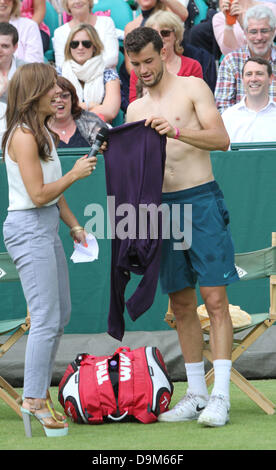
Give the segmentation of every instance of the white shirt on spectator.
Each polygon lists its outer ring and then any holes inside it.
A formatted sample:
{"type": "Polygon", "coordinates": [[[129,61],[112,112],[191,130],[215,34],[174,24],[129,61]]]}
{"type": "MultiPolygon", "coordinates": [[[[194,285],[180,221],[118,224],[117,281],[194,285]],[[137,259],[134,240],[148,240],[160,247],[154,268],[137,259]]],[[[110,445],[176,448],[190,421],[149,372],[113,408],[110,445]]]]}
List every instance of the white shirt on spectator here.
{"type": "MultiPolygon", "coordinates": [[[[25,64],[25,62],[20,59],[16,58],[13,54],[11,65],[8,74],[7,78],[9,82],[11,79],[18,67],[25,64]]],[[[1,72],[0,73],[0,102],[6,103],[8,94],[7,91],[7,86],[6,81],[3,76],[1,72]]]]}
{"type": "Polygon", "coordinates": [[[18,43],[18,47],[14,54],[18,58],[22,60],[27,63],[40,62],[44,62],[44,57],[42,40],[40,31],[37,23],[31,19],[23,17],[19,17],[15,18],[14,17],[10,19],[9,23],[13,25],[17,29],[19,37],[18,43]]]}
{"type": "Polygon", "coordinates": [[[229,135],[230,141],[231,143],[266,142],[271,142],[276,140],[275,128],[276,126],[276,104],[271,97],[268,103],[265,107],[258,111],[255,111],[247,107],[245,101],[245,96],[240,102],[226,109],[222,114],[222,118],[226,129],[229,135]]]}
{"type": "Polygon", "coordinates": [[[0,102],[0,145],[2,145],[2,141],[3,135],[6,130],[6,119],[5,114],[7,105],[4,103],[0,102]]]}
{"type": "MultiPolygon", "coordinates": [[[[104,46],[103,56],[106,68],[111,68],[116,66],[118,62],[119,46],[115,26],[113,21],[110,17],[104,16],[98,16],[95,24],[95,28],[104,46]]],[[[54,33],[53,43],[55,55],[55,63],[57,68],[61,69],[64,62],[64,51],[67,40],[71,30],[69,23],[65,23],[65,24],[57,28],[54,33]]]]}

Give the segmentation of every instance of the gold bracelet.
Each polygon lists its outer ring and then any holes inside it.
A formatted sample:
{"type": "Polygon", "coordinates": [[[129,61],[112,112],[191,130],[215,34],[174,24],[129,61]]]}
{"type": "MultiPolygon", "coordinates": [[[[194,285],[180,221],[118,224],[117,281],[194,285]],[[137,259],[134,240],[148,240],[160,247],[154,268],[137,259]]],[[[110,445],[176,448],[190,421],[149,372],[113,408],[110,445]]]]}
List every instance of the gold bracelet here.
{"type": "Polygon", "coordinates": [[[84,230],[84,228],[78,225],[73,227],[70,230],[70,235],[73,236],[73,234],[84,230]]]}

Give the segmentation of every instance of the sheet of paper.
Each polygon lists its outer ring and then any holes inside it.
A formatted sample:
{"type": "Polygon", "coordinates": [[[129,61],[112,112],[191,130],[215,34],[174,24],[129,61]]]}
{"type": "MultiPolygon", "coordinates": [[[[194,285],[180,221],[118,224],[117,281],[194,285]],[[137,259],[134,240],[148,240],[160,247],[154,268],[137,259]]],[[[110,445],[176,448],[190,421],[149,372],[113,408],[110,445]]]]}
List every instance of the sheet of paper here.
{"type": "Polygon", "coordinates": [[[75,263],[87,262],[91,262],[97,259],[98,259],[99,249],[99,247],[96,239],[95,236],[89,233],[86,238],[88,246],[86,247],[80,243],[74,243],[74,251],[70,259],[75,263]]]}

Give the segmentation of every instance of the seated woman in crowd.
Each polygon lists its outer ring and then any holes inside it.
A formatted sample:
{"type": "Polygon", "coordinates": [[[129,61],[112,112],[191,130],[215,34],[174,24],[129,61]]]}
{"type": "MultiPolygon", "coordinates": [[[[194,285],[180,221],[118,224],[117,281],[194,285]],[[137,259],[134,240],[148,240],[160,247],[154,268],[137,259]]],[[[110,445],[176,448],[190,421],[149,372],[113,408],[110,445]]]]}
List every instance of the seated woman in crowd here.
{"type": "Polygon", "coordinates": [[[78,99],[75,88],[70,81],[63,77],[59,76],[57,79],[57,86],[58,88],[55,99],[56,113],[51,119],[48,126],[60,137],[58,148],[74,147],[87,147],[92,145],[100,128],[107,126],[96,114],[83,110],[78,103],[78,99]]]}
{"type": "MultiPolygon", "coordinates": [[[[134,29],[141,26],[144,26],[146,21],[151,15],[160,10],[167,10],[172,12],[178,15],[182,22],[186,20],[188,16],[188,11],[186,7],[180,1],[176,0],[137,0],[138,5],[141,9],[141,14],[137,16],[134,20],[128,23],[125,28],[124,33],[125,36],[134,29]]],[[[132,67],[128,57],[125,52],[125,66],[129,75],[131,73],[132,67]]]]}
{"type": "MultiPolygon", "coordinates": [[[[150,16],[145,25],[154,29],[159,33],[163,41],[164,47],[164,61],[169,72],[181,76],[193,76],[203,78],[202,68],[199,62],[193,59],[183,56],[183,47],[180,45],[183,38],[184,29],[184,25],[177,15],[173,13],[165,11],[158,11],[150,16]]],[[[134,71],[132,69],[130,77],[129,99],[130,103],[138,97],[136,91],[137,77],[134,71]]]]}
{"type": "Polygon", "coordinates": [[[44,57],[42,41],[40,31],[37,23],[29,18],[20,17],[20,12],[21,4],[20,0],[8,0],[10,1],[1,2],[0,17],[0,22],[9,22],[17,29],[19,37],[18,47],[14,54],[17,58],[29,63],[34,62],[44,62],[44,57]]]}
{"type": "Polygon", "coordinates": [[[104,62],[103,55],[103,45],[95,28],[88,24],[80,24],[73,28],[70,33],[65,48],[65,61],[62,68],[62,76],[68,79],[75,86],[79,101],[80,106],[85,110],[92,111],[100,116],[105,121],[110,122],[116,117],[120,109],[121,100],[120,87],[120,82],[117,72],[113,69],[107,69],[104,62]]]}
{"type": "Polygon", "coordinates": [[[21,16],[26,17],[31,19],[37,23],[39,27],[42,39],[44,54],[48,50],[50,41],[50,29],[43,21],[46,11],[46,0],[21,0],[21,16]]]}
{"type": "Polygon", "coordinates": [[[93,0],[83,0],[78,3],[74,0],[62,0],[63,6],[67,13],[72,14],[72,19],[68,22],[57,28],[54,33],[53,43],[55,55],[55,63],[58,70],[62,67],[64,60],[64,55],[65,45],[72,28],[81,23],[91,24],[96,30],[104,47],[103,53],[103,57],[106,67],[116,67],[118,60],[119,46],[115,26],[113,20],[107,16],[103,16],[93,15],[91,11],[93,7],[93,0]]]}
{"type": "Polygon", "coordinates": [[[276,17],[276,4],[268,1],[263,2],[252,0],[233,0],[231,3],[230,0],[220,0],[219,4],[220,8],[220,11],[214,15],[212,20],[214,35],[222,53],[225,55],[245,45],[246,43],[246,39],[243,30],[243,19],[246,11],[250,8],[261,3],[263,3],[272,10],[276,17]],[[227,21],[227,13],[236,17],[235,23],[230,25],[227,21]]]}

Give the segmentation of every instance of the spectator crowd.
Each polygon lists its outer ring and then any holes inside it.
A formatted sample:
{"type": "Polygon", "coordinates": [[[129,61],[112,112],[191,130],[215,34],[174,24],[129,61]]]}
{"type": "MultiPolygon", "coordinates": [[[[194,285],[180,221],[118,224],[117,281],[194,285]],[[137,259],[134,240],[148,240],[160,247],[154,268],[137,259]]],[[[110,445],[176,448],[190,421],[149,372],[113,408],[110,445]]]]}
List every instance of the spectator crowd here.
{"type": "Polygon", "coordinates": [[[0,133],[2,137],[5,127],[5,114],[8,84],[16,69],[25,63],[38,62],[48,62],[47,50],[53,49],[53,58],[50,62],[61,80],[58,84],[60,91],[56,100],[57,112],[50,125],[60,138],[60,146],[87,146],[93,142],[95,123],[103,122],[112,127],[123,123],[128,104],[144,95],[148,91],[141,86],[124,47],[124,39],[133,29],[145,26],[155,29],[161,37],[164,45],[164,62],[168,71],[179,76],[195,76],[204,80],[212,90],[217,107],[221,114],[231,142],[254,142],[266,140],[273,141],[272,127],[274,123],[276,92],[276,51],[274,42],[276,26],[276,3],[272,1],[255,0],[190,0],[114,0],[109,9],[101,9],[101,0],[0,0],[0,133]],[[122,30],[122,18],[119,26],[120,8],[129,12],[122,30]],[[86,131],[84,136],[75,120],[85,119],[86,131]],[[53,29],[53,17],[57,22],[53,29]]]}

